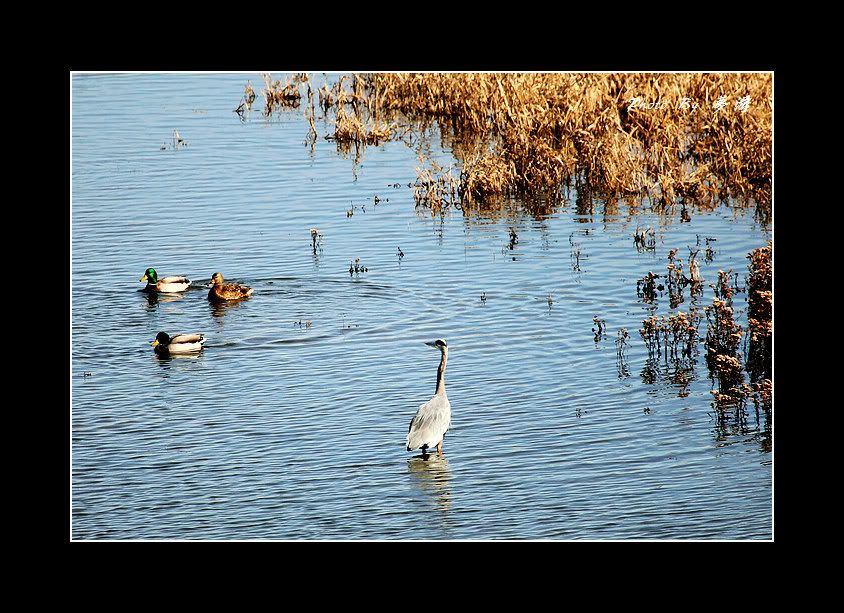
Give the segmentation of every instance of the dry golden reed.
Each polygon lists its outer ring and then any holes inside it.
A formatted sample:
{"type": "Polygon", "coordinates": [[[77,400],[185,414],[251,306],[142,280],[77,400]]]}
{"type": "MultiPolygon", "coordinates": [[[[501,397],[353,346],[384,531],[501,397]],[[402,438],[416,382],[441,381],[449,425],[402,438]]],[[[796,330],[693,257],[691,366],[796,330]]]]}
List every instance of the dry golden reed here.
{"type": "MultiPolygon", "coordinates": [[[[575,180],[580,190],[614,200],[646,199],[669,208],[680,202],[687,217],[686,204],[711,207],[727,199],[756,206],[764,215],[770,215],[772,178],[772,73],[620,74],[542,73],[372,73],[346,75],[316,91],[323,112],[335,111],[334,131],[325,137],[348,149],[400,138],[414,130],[419,136],[436,123],[444,144],[451,149],[459,169],[458,203],[465,208],[487,207],[510,195],[527,196],[526,202],[558,198],[560,189],[575,180]],[[726,104],[716,110],[719,99],[726,104]]],[[[295,75],[282,84],[264,73],[265,115],[280,107],[299,106],[301,84],[309,81],[308,75],[295,75]]],[[[313,92],[308,84],[308,117],[311,137],[315,137],[313,92]]]]}
{"type": "MultiPolygon", "coordinates": [[[[276,107],[298,107],[301,99],[301,94],[299,90],[299,85],[308,81],[308,76],[304,74],[295,75],[289,78],[283,84],[278,80],[273,81],[270,73],[262,73],[261,75],[265,85],[263,90],[265,101],[265,115],[270,116],[276,107]]],[[[251,90],[251,83],[249,87],[251,90]]]]}
{"type": "Polygon", "coordinates": [[[424,157],[420,156],[420,166],[416,168],[417,179],[413,186],[413,193],[416,206],[425,206],[429,208],[432,216],[439,215],[449,206],[457,202],[460,179],[455,173],[453,165],[445,168],[435,162],[430,161],[430,167],[426,167],[424,157]]]}
{"type": "Polygon", "coordinates": [[[368,74],[363,76],[369,111],[374,114],[400,113],[409,118],[436,121],[444,135],[473,143],[473,147],[452,149],[463,166],[461,192],[463,201],[485,200],[495,195],[555,189],[579,175],[596,194],[645,196],[670,206],[679,198],[710,206],[729,196],[770,208],[772,168],[772,75],[760,74],[507,74],[368,74]],[[631,104],[633,99],[664,104],[663,108],[645,108],[631,104]],[[729,104],[714,112],[714,102],[724,95],[729,104]],[[746,111],[735,108],[734,103],[749,96],[746,111]],[[700,105],[694,111],[681,105],[683,100],[700,105]]]}

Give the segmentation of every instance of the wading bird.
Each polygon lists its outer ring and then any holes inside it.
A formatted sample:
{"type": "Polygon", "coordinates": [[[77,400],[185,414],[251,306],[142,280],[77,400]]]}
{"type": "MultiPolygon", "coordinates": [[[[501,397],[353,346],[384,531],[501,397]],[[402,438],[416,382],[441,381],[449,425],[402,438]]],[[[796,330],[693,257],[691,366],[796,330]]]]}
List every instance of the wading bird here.
{"type": "Polygon", "coordinates": [[[444,378],[448,354],[448,347],[445,340],[439,339],[425,344],[440,350],[441,354],[441,360],[437,372],[437,383],[435,395],[427,402],[421,406],[411,421],[406,439],[406,447],[408,452],[420,448],[425,456],[428,448],[436,446],[438,454],[442,454],[442,443],[444,435],[450,426],[451,416],[451,406],[446,394],[444,378]]]}
{"type": "Polygon", "coordinates": [[[173,354],[187,354],[196,353],[202,350],[205,339],[202,334],[177,334],[171,337],[165,332],[159,332],[155,340],[151,342],[156,354],[165,356],[173,354]]]}
{"type": "Polygon", "coordinates": [[[191,285],[191,281],[185,276],[171,276],[158,278],[157,273],[154,268],[148,268],[138,281],[147,281],[147,285],[144,289],[144,291],[160,293],[171,293],[185,291],[191,285]]]}
{"type": "Polygon", "coordinates": [[[248,297],[252,294],[253,289],[249,287],[233,283],[225,283],[221,273],[215,272],[212,276],[211,280],[208,285],[211,287],[208,294],[208,299],[212,301],[219,302],[242,299],[248,297]]]}

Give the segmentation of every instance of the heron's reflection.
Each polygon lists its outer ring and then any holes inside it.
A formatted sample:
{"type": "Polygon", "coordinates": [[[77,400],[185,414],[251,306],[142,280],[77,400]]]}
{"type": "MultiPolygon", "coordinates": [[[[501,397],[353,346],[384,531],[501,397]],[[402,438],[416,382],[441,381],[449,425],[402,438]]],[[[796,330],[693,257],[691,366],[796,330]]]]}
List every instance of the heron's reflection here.
{"type": "Polygon", "coordinates": [[[414,484],[424,496],[433,495],[438,509],[448,511],[451,506],[451,492],[450,487],[451,473],[447,459],[442,455],[434,453],[412,457],[408,461],[408,470],[414,478],[414,484]]]}

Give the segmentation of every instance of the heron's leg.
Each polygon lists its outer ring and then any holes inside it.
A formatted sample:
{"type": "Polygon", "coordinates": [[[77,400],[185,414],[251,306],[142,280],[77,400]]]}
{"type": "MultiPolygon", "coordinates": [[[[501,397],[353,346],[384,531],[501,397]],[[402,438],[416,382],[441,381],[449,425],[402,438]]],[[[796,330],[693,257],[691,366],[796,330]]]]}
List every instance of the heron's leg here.
{"type": "Polygon", "coordinates": [[[440,455],[442,455],[442,447],[443,441],[441,440],[437,445],[436,450],[437,448],[437,453],[440,455]]]}

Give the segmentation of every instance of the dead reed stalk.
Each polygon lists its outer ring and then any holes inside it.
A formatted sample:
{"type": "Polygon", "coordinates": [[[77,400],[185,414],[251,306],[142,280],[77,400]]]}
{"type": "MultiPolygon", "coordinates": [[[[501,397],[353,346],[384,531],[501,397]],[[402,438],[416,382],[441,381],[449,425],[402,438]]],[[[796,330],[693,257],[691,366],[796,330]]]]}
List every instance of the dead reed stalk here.
{"type": "Polygon", "coordinates": [[[677,360],[685,359],[690,360],[696,352],[699,325],[701,320],[701,316],[698,309],[694,308],[688,313],[680,312],[667,316],[658,317],[652,316],[644,320],[640,333],[646,344],[650,358],[652,359],[663,354],[667,357],[677,360]]]}
{"type": "Polygon", "coordinates": [[[752,380],[771,379],[772,375],[772,245],[770,240],[767,246],[753,251],[748,255],[750,272],[747,285],[748,295],[748,321],[749,343],[747,366],[752,380]]]}
{"type": "Polygon", "coordinates": [[[420,157],[420,166],[416,168],[417,179],[413,186],[413,194],[417,207],[424,206],[430,208],[432,216],[441,215],[445,209],[454,204],[459,200],[458,192],[461,179],[457,176],[453,165],[444,168],[431,160],[429,168],[423,165],[425,161],[424,157],[420,157]]]}
{"type": "Polygon", "coordinates": [[[280,80],[272,81],[272,75],[268,73],[262,73],[261,75],[265,85],[263,91],[265,99],[265,108],[264,112],[265,116],[270,116],[277,107],[298,107],[301,99],[301,94],[299,90],[299,84],[309,81],[307,75],[295,75],[288,78],[283,85],[280,80]]]}

